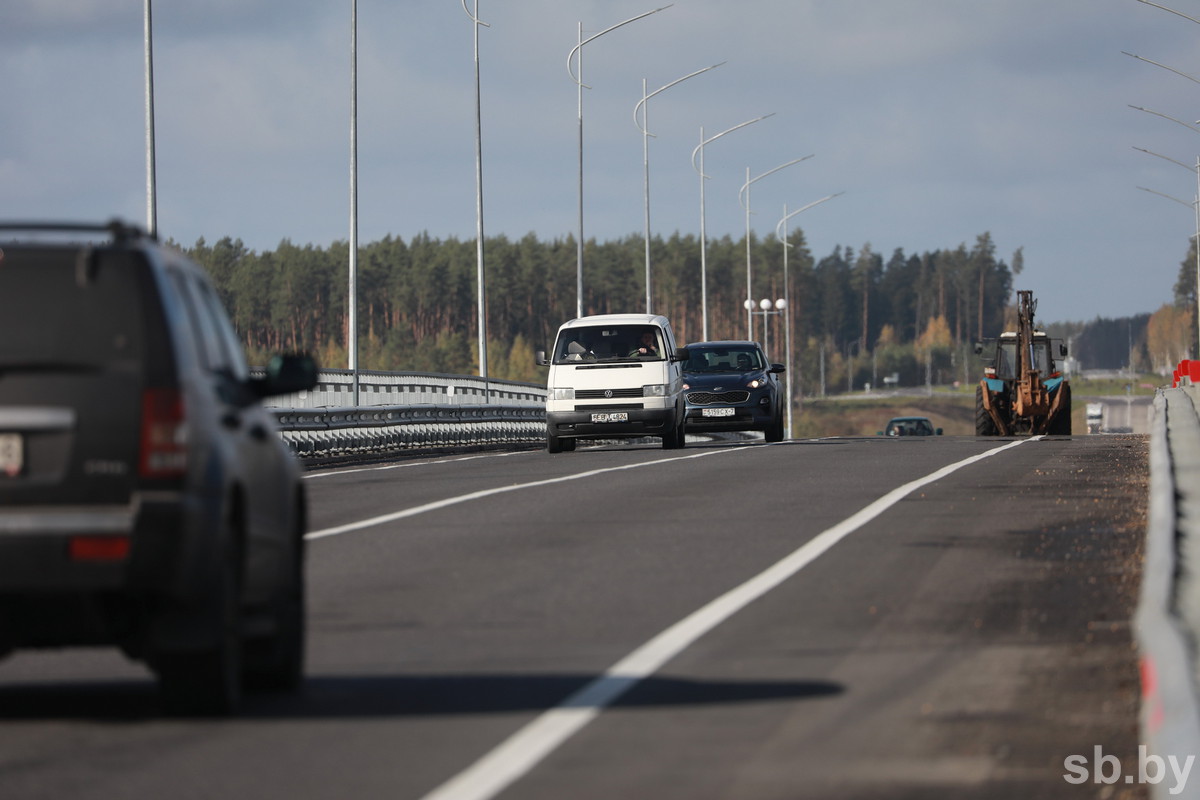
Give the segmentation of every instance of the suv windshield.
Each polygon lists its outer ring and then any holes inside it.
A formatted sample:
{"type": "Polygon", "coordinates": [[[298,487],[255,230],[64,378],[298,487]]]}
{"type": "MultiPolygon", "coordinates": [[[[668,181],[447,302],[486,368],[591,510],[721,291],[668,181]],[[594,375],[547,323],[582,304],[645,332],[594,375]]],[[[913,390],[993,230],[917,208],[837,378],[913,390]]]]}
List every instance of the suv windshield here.
{"type": "Polygon", "coordinates": [[[554,364],[566,364],[590,362],[651,361],[662,360],[664,351],[660,328],[652,325],[613,325],[569,328],[561,332],[554,351],[554,364]]]}
{"type": "Polygon", "coordinates": [[[758,348],[749,345],[743,346],[716,346],[688,345],[689,358],[685,364],[684,371],[690,373],[745,372],[765,368],[763,358],[758,348]]]}

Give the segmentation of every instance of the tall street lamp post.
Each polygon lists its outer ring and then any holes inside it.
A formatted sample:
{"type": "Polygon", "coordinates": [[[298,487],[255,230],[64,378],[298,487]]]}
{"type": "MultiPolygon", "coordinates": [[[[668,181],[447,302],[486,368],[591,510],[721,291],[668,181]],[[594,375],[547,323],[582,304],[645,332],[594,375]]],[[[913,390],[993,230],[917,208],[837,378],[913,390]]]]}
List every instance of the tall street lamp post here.
{"type": "Polygon", "coordinates": [[[350,113],[350,218],[348,284],[348,368],[352,374],[352,405],[357,407],[359,403],[359,392],[357,310],[358,209],[357,108],[357,0],[351,0],[351,72],[350,113]]]}
{"type": "Polygon", "coordinates": [[[144,0],[144,60],[145,82],[145,121],[147,232],[152,236],[157,236],[156,203],[154,105],[152,29],[152,0],[144,0]]]}
{"type": "Polygon", "coordinates": [[[648,130],[648,99],[688,79],[721,66],[726,62],[721,62],[686,75],[647,94],[647,83],[644,78],[642,82],[643,92],[642,99],[635,105],[633,115],[635,124],[642,133],[643,147],[644,199],[644,230],[646,314],[652,313],[652,292],[650,238],[650,216],[648,140],[653,135],[648,130]],[[639,120],[639,110],[642,114],[639,120]]]}
{"type": "Polygon", "coordinates": [[[474,11],[467,8],[467,0],[462,0],[462,8],[472,20],[474,32],[475,104],[475,163],[476,169],[477,303],[478,356],[480,377],[484,379],[485,391],[485,403],[490,392],[488,382],[486,306],[486,291],[484,259],[483,186],[482,163],[482,135],[479,36],[480,27],[491,27],[479,19],[478,12],[479,1],[474,0],[474,11]]]}
{"type": "Polygon", "coordinates": [[[746,300],[748,312],[747,323],[747,339],[753,339],[752,288],[750,210],[750,187],[754,183],[787,167],[810,159],[814,155],[809,155],[804,157],[786,162],[753,178],[750,177],[750,168],[746,167],[746,180],[739,192],[739,201],[745,211],[746,267],[746,300]]]}
{"type": "Polygon", "coordinates": [[[787,428],[789,437],[792,431],[793,397],[792,379],[793,373],[793,364],[791,340],[790,334],[792,326],[789,269],[789,251],[793,246],[788,239],[787,223],[792,217],[843,194],[843,191],[824,197],[789,213],[785,204],[783,208],[783,216],[777,224],[775,233],[776,237],[783,245],[783,257],[785,317],[785,382],[787,401],[787,428]]]}
{"type": "Polygon", "coordinates": [[[702,306],[702,341],[709,341],[707,298],[706,252],[706,222],[705,181],[709,178],[704,171],[704,149],[706,145],[734,131],[774,115],[775,112],[743,122],[706,139],[702,125],[700,129],[700,143],[692,152],[692,164],[700,179],[700,228],[701,250],[701,284],[702,306]]]}
{"type": "Polygon", "coordinates": [[[582,21],[578,25],[578,43],[569,53],[567,59],[568,72],[577,86],[578,130],[578,229],[577,252],[577,292],[576,317],[583,317],[583,254],[584,250],[583,151],[583,89],[588,87],[583,82],[583,46],[612,31],[671,7],[667,5],[625,20],[584,39],[583,34],[582,21]]]}

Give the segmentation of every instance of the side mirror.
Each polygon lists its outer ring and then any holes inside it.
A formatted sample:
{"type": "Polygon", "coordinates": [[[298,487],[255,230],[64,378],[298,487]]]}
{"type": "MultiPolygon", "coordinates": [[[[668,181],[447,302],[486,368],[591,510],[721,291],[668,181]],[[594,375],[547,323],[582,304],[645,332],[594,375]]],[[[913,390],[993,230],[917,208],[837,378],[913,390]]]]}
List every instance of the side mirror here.
{"type": "Polygon", "coordinates": [[[776,374],[784,373],[786,369],[785,365],[777,363],[772,363],[768,372],[776,374]]]}
{"type": "Polygon", "coordinates": [[[251,379],[250,386],[255,395],[261,398],[291,394],[311,389],[317,385],[317,366],[313,358],[306,354],[282,354],[271,357],[266,368],[265,377],[251,379]]]}
{"type": "Polygon", "coordinates": [[[1065,358],[1068,354],[1068,349],[1066,343],[1060,343],[1059,346],[1060,357],[1064,357],[1065,358]]]}
{"type": "Polygon", "coordinates": [[[549,366],[549,362],[547,358],[544,350],[540,350],[535,352],[535,363],[539,366],[549,366]]]}
{"type": "Polygon", "coordinates": [[[943,435],[943,428],[937,428],[936,431],[936,435],[940,436],[943,435]]]}
{"type": "Polygon", "coordinates": [[[671,362],[680,362],[687,361],[691,354],[686,346],[677,348],[674,354],[671,358],[671,362]]]}
{"type": "Polygon", "coordinates": [[[974,352],[977,356],[982,355],[983,351],[983,346],[982,342],[976,341],[974,344],[974,352]]]}

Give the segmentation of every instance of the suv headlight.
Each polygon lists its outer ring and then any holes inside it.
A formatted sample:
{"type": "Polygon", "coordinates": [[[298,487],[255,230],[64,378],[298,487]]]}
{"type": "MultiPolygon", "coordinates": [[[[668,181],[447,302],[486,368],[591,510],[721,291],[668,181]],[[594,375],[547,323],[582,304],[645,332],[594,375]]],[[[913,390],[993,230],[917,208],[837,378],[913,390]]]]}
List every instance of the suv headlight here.
{"type": "Polygon", "coordinates": [[[560,388],[556,387],[551,389],[551,398],[554,400],[575,400],[575,392],[574,388],[560,388]]]}
{"type": "Polygon", "coordinates": [[[643,397],[666,397],[668,393],[668,386],[664,384],[643,385],[643,397]]]}

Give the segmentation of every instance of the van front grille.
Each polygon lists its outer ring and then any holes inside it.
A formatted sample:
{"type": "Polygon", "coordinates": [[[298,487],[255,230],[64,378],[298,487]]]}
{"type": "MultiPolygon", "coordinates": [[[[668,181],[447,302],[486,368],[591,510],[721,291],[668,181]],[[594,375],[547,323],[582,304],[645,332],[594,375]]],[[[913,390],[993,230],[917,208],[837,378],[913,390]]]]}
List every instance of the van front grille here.
{"type": "Polygon", "coordinates": [[[608,389],[577,389],[575,395],[577,399],[593,399],[624,398],[643,397],[643,387],[636,387],[634,388],[608,389]]]}

